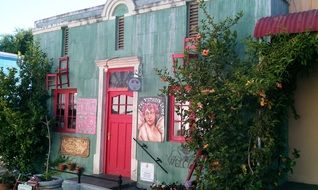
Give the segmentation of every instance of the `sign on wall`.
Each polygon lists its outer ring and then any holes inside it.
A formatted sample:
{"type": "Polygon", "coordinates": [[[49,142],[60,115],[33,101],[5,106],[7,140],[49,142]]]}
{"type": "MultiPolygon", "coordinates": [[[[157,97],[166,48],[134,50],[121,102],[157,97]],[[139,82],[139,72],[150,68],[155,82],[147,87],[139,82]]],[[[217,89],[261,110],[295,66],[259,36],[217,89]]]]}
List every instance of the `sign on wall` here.
{"type": "Polygon", "coordinates": [[[32,186],[25,184],[19,184],[18,186],[18,190],[32,190],[32,186]]]}
{"type": "Polygon", "coordinates": [[[132,77],[134,78],[129,79],[128,84],[128,89],[132,91],[139,91],[141,88],[141,79],[137,77],[132,77]]]}
{"type": "Polygon", "coordinates": [[[154,182],[154,164],[150,163],[147,163],[141,162],[140,167],[140,178],[142,181],[153,182],[154,182]]]}
{"type": "Polygon", "coordinates": [[[62,136],[61,141],[61,145],[60,150],[61,154],[74,156],[87,157],[89,156],[89,139],[87,138],[76,137],[66,136],[62,136]]]}
{"type": "Polygon", "coordinates": [[[78,98],[77,101],[77,105],[76,124],[76,133],[89,134],[96,134],[96,114],[97,100],[95,99],[78,98]]]}
{"type": "Polygon", "coordinates": [[[164,97],[140,97],[138,103],[138,140],[142,141],[163,142],[164,140],[164,126],[165,120],[164,122],[165,116],[165,101],[164,97]]]}

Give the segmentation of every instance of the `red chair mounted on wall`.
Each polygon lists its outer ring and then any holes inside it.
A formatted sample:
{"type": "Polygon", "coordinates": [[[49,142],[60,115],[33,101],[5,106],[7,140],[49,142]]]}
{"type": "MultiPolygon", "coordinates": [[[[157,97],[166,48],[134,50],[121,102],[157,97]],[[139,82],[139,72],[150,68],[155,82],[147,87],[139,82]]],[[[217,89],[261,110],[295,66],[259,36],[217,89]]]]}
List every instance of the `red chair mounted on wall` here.
{"type": "Polygon", "coordinates": [[[68,66],[69,61],[69,57],[68,56],[64,56],[59,58],[59,65],[55,73],[48,73],[46,76],[46,85],[47,89],[48,89],[53,86],[55,86],[55,89],[61,88],[64,86],[62,85],[67,85],[68,88],[70,86],[69,79],[69,64],[68,66]]]}

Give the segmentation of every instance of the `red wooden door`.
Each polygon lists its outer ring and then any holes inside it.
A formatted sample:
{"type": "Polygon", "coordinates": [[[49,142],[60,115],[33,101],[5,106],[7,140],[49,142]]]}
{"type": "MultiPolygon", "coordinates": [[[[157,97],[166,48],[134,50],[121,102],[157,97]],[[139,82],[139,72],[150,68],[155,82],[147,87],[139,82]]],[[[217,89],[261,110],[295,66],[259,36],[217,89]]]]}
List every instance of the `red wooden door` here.
{"type": "Polygon", "coordinates": [[[131,161],[131,149],[132,121],[133,99],[133,93],[129,91],[108,91],[108,120],[107,124],[106,145],[107,148],[106,153],[106,173],[109,174],[120,175],[130,177],[131,161]]]}

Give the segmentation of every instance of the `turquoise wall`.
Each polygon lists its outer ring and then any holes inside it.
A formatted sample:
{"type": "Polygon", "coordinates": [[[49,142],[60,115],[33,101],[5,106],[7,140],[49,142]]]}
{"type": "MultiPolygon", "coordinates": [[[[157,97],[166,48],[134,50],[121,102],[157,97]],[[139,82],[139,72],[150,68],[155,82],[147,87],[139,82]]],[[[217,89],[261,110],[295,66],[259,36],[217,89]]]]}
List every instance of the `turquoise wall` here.
{"type": "MultiPolygon", "coordinates": [[[[166,67],[172,69],[172,64],[171,55],[174,53],[183,53],[183,39],[186,34],[186,6],[182,6],[125,17],[125,46],[123,50],[115,50],[115,20],[103,21],[92,24],[69,28],[70,83],[71,87],[78,88],[78,98],[97,98],[98,86],[98,69],[94,61],[117,57],[134,56],[138,56],[141,61],[142,85],[142,89],[139,93],[139,97],[150,96],[158,96],[159,90],[163,85],[155,74],[153,69],[166,67]]],[[[261,0],[214,0],[206,2],[208,10],[217,21],[223,19],[229,16],[233,16],[238,12],[243,11],[243,17],[235,28],[238,32],[239,44],[239,51],[243,52],[242,40],[246,37],[252,35],[255,24],[258,19],[265,16],[269,16],[274,13],[277,14],[286,10],[286,4],[281,0],[276,0],[276,5],[272,4],[273,1],[261,0]]],[[[162,160],[163,167],[168,170],[168,175],[155,164],[155,179],[159,181],[172,182],[179,181],[183,182],[188,171],[189,159],[191,159],[190,153],[182,149],[180,143],[173,143],[166,141],[163,143],[147,143],[149,152],[162,160]]],[[[60,55],[62,44],[62,34],[60,30],[36,35],[44,51],[48,53],[48,56],[54,58],[55,64],[57,64],[57,59],[60,55]]],[[[90,138],[91,142],[90,151],[90,156],[86,158],[77,159],[77,161],[84,165],[88,173],[92,172],[93,162],[92,156],[95,152],[95,135],[79,135],[69,134],[76,136],[84,136],[90,138]]],[[[149,162],[154,163],[146,153],[137,146],[136,157],[139,162],[149,162]]],[[[59,141],[61,134],[56,133],[54,138],[55,142],[54,150],[56,154],[59,149],[59,141]]],[[[141,185],[148,185],[146,183],[139,181],[141,185]]]]}

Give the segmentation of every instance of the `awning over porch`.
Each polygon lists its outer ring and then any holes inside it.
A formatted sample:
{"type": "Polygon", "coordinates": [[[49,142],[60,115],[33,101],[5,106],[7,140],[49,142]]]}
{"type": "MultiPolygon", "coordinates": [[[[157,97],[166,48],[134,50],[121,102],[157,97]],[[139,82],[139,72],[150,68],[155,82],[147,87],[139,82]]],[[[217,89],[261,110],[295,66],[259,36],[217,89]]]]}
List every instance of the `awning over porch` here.
{"type": "Polygon", "coordinates": [[[259,38],[264,36],[273,35],[280,33],[299,33],[311,31],[318,31],[318,8],[317,9],[307,11],[288,14],[289,15],[279,16],[265,17],[258,20],[255,27],[254,32],[254,37],[259,38]]]}

